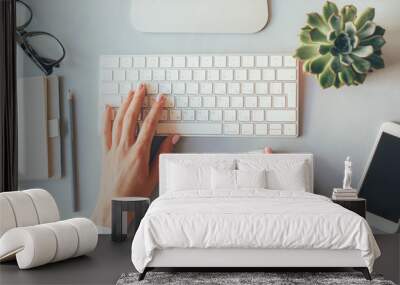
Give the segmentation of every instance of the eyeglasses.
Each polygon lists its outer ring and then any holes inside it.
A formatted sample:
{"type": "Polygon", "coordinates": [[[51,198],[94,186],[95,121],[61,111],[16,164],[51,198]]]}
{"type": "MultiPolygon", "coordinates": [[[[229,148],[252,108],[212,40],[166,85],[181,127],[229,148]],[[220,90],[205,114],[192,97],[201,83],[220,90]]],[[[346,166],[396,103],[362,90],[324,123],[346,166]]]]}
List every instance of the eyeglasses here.
{"type": "Polygon", "coordinates": [[[57,68],[60,66],[60,62],[64,59],[66,54],[65,49],[61,42],[56,37],[49,33],[40,31],[33,31],[29,32],[24,29],[32,22],[33,14],[32,10],[25,2],[18,0],[16,1],[17,7],[17,17],[16,40],[21,47],[30,59],[48,76],[53,73],[53,68],[57,68]]]}

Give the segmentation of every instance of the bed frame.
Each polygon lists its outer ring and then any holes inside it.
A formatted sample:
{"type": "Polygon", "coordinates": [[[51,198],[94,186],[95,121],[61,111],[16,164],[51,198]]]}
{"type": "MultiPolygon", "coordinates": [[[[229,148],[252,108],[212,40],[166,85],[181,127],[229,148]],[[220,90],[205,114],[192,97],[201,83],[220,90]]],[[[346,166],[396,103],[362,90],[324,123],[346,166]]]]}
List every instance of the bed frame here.
{"type": "MultiPolygon", "coordinates": [[[[258,269],[269,268],[338,268],[349,267],[362,272],[367,281],[372,279],[359,250],[340,250],[318,249],[243,249],[237,248],[215,249],[172,248],[170,249],[156,250],[152,260],[145,269],[139,276],[139,280],[143,280],[147,272],[156,268],[228,268],[240,271],[244,271],[256,268],[258,269]]],[[[175,160],[212,160],[226,158],[252,158],[263,154],[163,154],[160,159],[160,196],[167,191],[165,187],[168,177],[167,172],[168,166],[168,162],[175,160]]],[[[308,192],[313,192],[313,158],[312,154],[274,154],[267,157],[271,159],[305,159],[309,167],[309,182],[308,192]]]]}

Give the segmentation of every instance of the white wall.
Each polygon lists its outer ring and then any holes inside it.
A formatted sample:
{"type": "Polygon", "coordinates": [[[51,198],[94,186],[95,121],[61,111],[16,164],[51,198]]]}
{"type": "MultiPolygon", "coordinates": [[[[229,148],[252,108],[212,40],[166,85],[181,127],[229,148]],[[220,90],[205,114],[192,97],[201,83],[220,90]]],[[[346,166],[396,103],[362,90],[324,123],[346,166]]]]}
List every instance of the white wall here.
{"type": "MultiPolygon", "coordinates": [[[[271,0],[271,18],[268,27],[263,31],[254,35],[170,35],[140,34],[130,27],[129,14],[129,0],[30,0],[34,13],[34,21],[28,29],[48,31],[59,37],[66,47],[68,55],[57,74],[63,77],[63,111],[66,119],[66,89],[74,89],[77,97],[78,148],[82,211],[78,213],[72,213],[71,176],[68,142],[68,132],[64,140],[66,175],[63,180],[32,183],[24,183],[21,187],[40,186],[50,190],[57,200],[64,217],[69,217],[77,214],[89,216],[94,206],[99,186],[100,164],[100,140],[97,129],[98,111],[97,107],[98,87],[98,59],[100,54],[147,53],[203,53],[240,52],[293,52],[299,43],[297,35],[306,20],[306,12],[319,11],[325,1],[271,0]]],[[[400,121],[400,22],[399,18],[400,2],[396,0],[366,1],[336,1],[339,5],[354,3],[361,9],[373,5],[376,9],[376,21],[387,29],[386,37],[387,43],[383,50],[386,68],[369,76],[364,85],[358,87],[324,90],[319,87],[315,79],[308,76],[304,78],[301,108],[301,123],[302,135],[297,139],[273,139],[269,138],[235,139],[184,138],[177,148],[177,152],[237,152],[260,148],[266,145],[272,146],[276,151],[289,152],[311,152],[315,154],[316,191],[329,196],[332,187],[341,185],[343,161],[348,154],[354,161],[354,181],[358,181],[370,152],[380,124],[385,121],[400,121]]],[[[37,75],[39,71],[26,59],[23,71],[25,75],[37,75]]]]}

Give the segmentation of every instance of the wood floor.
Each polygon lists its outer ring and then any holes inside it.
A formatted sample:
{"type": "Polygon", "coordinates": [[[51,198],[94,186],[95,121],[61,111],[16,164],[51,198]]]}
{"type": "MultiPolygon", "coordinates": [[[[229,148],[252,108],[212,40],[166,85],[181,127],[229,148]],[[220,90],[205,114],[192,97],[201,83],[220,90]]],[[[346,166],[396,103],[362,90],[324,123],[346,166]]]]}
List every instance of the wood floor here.
{"type": "MultiPolygon", "coordinates": [[[[121,274],[125,272],[133,272],[134,268],[131,262],[130,255],[131,242],[114,243],[109,236],[103,235],[99,237],[99,242],[96,250],[87,256],[80,257],[28,270],[19,270],[15,262],[9,262],[0,265],[0,285],[40,284],[115,284],[121,274]]],[[[383,256],[377,260],[375,267],[375,271],[384,275],[386,279],[399,283],[399,279],[400,265],[399,261],[400,251],[400,235],[376,235],[375,237],[381,249],[383,256]]]]}

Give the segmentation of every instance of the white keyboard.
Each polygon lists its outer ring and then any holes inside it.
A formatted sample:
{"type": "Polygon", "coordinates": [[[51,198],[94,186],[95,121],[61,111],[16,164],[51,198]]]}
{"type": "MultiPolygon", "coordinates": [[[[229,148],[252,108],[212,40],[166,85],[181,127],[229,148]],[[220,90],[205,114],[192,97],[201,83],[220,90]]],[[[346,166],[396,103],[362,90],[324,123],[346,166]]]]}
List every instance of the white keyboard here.
{"type": "Polygon", "coordinates": [[[299,108],[298,104],[299,82],[298,62],[289,55],[269,55],[261,54],[239,55],[207,55],[109,55],[101,56],[100,63],[100,105],[104,108],[105,104],[118,108],[131,89],[135,89],[138,84],[142,82],[147,84],[148,94],[142,110],[141,121],[145,118],[158,93],[166,93],[167,99],[157,130],[157,135],[165,135],[178,133],[184,136],[223,136],[246,137],[271,136],[298,137],[299,108]]]}

